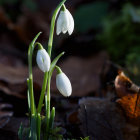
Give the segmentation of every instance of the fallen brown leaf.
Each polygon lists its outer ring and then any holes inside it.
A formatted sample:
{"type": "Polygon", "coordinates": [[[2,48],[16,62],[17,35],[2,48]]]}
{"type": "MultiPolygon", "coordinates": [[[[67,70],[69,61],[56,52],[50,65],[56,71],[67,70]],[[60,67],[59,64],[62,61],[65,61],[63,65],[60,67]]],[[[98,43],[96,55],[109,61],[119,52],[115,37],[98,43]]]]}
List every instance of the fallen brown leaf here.
{"type": "Polygon", "coordinates": [[[80,108],[79,111],[79,118],[82,124],[81,125],[81,130],[85,137],[86,136],[90,136],[90,139],[105,140],[123,140],[123,134],[122,129],[124,126],[124,120],[125,122],[123,115],[122,115],[120,110],[116,107],[115,103],[111,102],[110,101],[106,99],[94,98],[84,98],[79,101],[80,108]]]}
{"type": "Polygon", "coordinates": [[[7,110],[12,108],[12,105],[3,103],[1,103],[0,106],[0,128],[2,128],[8,123],[10,119],[13,115],[13,113],[14,112],[10,111],[7,110]]]}
{"type": "Polygon", "coordinates": [[[140,123],[140,98],[138,99],[138,103],[135,111],[135,108],[137,96],[137,94],[132,95],[128,94],[130,95],[125,96],[120,99],[117,100],[117,103],[121,106],[124,111],[127,118],[132,124],[139,125],[140,123]]]}

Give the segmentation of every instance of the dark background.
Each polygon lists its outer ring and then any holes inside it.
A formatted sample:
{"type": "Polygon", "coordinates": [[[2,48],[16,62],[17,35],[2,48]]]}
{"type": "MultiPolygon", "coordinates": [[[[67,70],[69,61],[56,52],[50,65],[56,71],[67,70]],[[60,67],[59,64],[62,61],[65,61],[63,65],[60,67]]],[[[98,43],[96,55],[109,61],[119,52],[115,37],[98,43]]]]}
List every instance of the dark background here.
{"type": "MultiPolygon", "coordinates": [[[[140,2],[137,0],[103,0],[105,1],[97,0],[67,0],[65,4],[67,8],[74,17],[75,27],[73,34],[70,37],[67,33],[57,36],[55,31],[54,33],[54,41],[53,46],[52,59],[60,53],[60,52],[65,51],[64,57],[60,60],[58,64],[71,80],[73,89],[72,97],[71,98],[77,101],[81,97],[89,96],[104,97],[108,91],[106,90],[107,84],[113,81],[117,74],[117,70],[121,68],[132,78],[134,82],[140,85],[140,10],[140,2]]],[[[7,135],[7,130],[9,135],[16,136],[11,131],[12,127],[5,126],[9,120],[9,117],[14,116],[14,122],[18,120],[17,129],[20,122],[19,118],[24,117],[26,118],[27,106],[26,89],[27,91],[26,80],[28,74],[27,53],[29,44],[38,32],[42,32],[38,40],[43,45],[46,50],[47,48],[51,18],[53,11],[60,1],[58,0],[0,0],[0,100],[2,107],[0,108],[8,110],[7,112],[1,112],[1,114],[5,113],[4,118],[1,124],[1,128],[5,127],[0,133],[7,135]]],[[[37,68],[35,59],[37,49],[35,51],[33,62],[35,97],[37,102],[39,97],[43,78],[43,73],[37,68]]],[[[51,89],[53,102],[51,104],[56,105],[57,100],[62,99],[63,103],[63,97],[58,92],[55,85],[55,74],[52,78],[52,84],[51,89]]],[[[67,104],[68,100],[65,100],[63,104],[67,104]]]]}

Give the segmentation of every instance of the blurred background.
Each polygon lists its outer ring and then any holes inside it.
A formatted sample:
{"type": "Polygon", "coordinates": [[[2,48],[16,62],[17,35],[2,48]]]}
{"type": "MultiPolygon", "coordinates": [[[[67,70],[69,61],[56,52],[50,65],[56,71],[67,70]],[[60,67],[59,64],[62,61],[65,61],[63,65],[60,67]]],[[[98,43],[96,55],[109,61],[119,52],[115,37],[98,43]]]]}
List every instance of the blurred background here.
{"type": "MultiPolygon", "coordinates": [[[[118,69],[123,69],[132,78],[134,82],[140,85],[140,2],[137,0],[81,0],[68,0],[65,4],[74,17],[75,27],[73,34],[70,36],[67,34],[58,36],[54,32],[54,41],[53,46],[52,59],[60,53],[60,52],[65,51],[64,57],[60,60],[58,64],[71,80],[73,88],[72,100],[76,105],[78,98],[88,96],[101,97],[105,97],[107,92],[107,84],[113,81],[117,74],[118,69]]],[[[0,0],[0,110],[1,108],[0,116],[1,120],[0,125],[1,130],[0,133],[0,137],[7,134],[13,137],[16,136],[11,131],[13,124],[6,126],[12,116],[12,122],[19,122],[16,131],[17,131],[19,124],[23,119],[28,111],[26,93],[27,88],[26,83],[26,79],[28,76],[28,70],[27,57],[28,45],[40,30],[42,33],[38,40],[43,45],[46,50],[47,48],[51,18],[53,11],[60,1],[61,0],[0,0]]],[[[36,66],[36,49],[35,52],[33,62],[35,97],[37,102],[39,97],[43,78],[43,74],[36,66]]],[[[68,101],[63,99],[56,88],[55,81],[55,73],[52,79],[52,84],[51,88],[53,103],[54,106],[61,97],[62,105],[66,105],[68,101]]],[[[65,110],[71,107],[65,106],[65,110]]]]}

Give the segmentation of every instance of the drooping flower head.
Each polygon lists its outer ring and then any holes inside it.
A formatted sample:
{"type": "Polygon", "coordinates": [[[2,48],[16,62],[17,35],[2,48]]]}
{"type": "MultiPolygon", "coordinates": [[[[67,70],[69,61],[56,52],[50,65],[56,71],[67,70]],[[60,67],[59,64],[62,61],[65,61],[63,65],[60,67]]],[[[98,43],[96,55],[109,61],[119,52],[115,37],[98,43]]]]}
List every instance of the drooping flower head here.
{"type": "Polygon", "coordinates": [[[63,6],[63,10],[61,10],[57,20],[56,27],[56,32],[58,36],[61,32],[65,34],[68,30],[68,34],[71,35],[74,29],[74,20],[70,12],[66,9],[64,5],[63,6]]]}
{"type": "Polygon", "coordinates": [[[63,73],[59,67],[56,67],[57,69],[56,84],[57,88],[62,95],[66,97],[69,97],[70,96],[72,92],[72,88],[71,83],[68,77],[63,73]]]}
{"type": "Polygon", "coordinates": [[[46,50],[44,49],[39,49],[37,53],[36,61],[38,65],[38,66],[41,70],[41,71],[45,72],[49,71],[50,67],[50,58],[46,50]]]}

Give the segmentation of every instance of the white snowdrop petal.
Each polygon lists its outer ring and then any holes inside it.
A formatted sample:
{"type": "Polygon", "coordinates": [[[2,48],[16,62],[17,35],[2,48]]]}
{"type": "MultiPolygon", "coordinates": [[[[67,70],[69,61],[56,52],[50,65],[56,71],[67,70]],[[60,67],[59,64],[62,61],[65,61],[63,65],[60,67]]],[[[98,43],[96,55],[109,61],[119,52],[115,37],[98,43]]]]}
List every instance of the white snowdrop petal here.
{"type": "Polygon", "coordinates": [[[64,11],[60,11],[60,13],[57,20],[56,27],[56,33],[58,36],[61,32],[65,34],[68,30],[68,34],[71,35],[74,29],[74,20],[70,12],[66,9],[64,11]]]}
{"type": "Polygon", "coordinates": [[[67,16],[66,11],[60,11],[60,13],[57,20],[56,27],[56,33],[58,36],[61,32],[66,33],[67,31],[68,25],[69,25],[68,21],[68,17],[67,16]]]}
{"type": "Polygon", "coordinates": [[[66,9],[67,14],[69,22],[68,31],[69,35],[71,35],[74,29],[74,20],[70,12],[66,9]]]}
{"type": "Polygon", "coordinates": [[[38,52],[37,55],[37,64],[40,69],[44,72],[45,72],[43,64],[42,58],[40,54],[40,52],[38,52]]]}
{"type": "Polygon", "coordinates": [[[69,24],[69,19],[67,15],[67,12],[65,11],[61,11],[61,13],[59,13],[63,16],[61,17],[62,19],[61,31],[65,34],[67,32],[69,24]]]}
{"type": "Polygon", "coordinates": [[[60,30],[61,31],[62,31],[63,23],[64,25],[65,21],[66,14],[62,11],[61,10],[58,18],[57,21],[57,26],[60,30]]]}
{"type": "Polygon", "coordinates": [[[67,76],[63,73],[61,73],[57,75],[56,78],[56,85],[59,91],[63,96],[67,97],[71,95],[72,91],[72,87],[70,81],[67,76]]]}
{"type": "Polygon", "coordinates": [[[40,49],[42,50],[38,50],[36,60],[39,68],[44,72],[49,71],[50,65],[50,58],[48,54],[45,49],[40,49]]]}
{"type": "Polygon", "coordinates": [[[56,26],[56,33],[58,36],[61,32],[61,30],[60,26],[56,26]]]}
{"type": "Polygon", "coordinates": [[[59,35],[61,33],[62,29],[62,25],[63,19],[62,21],[63,15],[62,17],[61,11],[60,13],[57,20],[56,27],[56,34],[59,35]]]}
{"type": "Polygon", "coordinates": [[[46,50],[44,49],[42,49],[42,57],[44,61],[43,62],[45,71],[49,71],[50,65],[50,58],[46,50]]]}
{"type": "Polygon", "coordinates": [[[62,32],[64,35],[67,31],[67,29],[66,28],[62,28],[62,32]]]}

